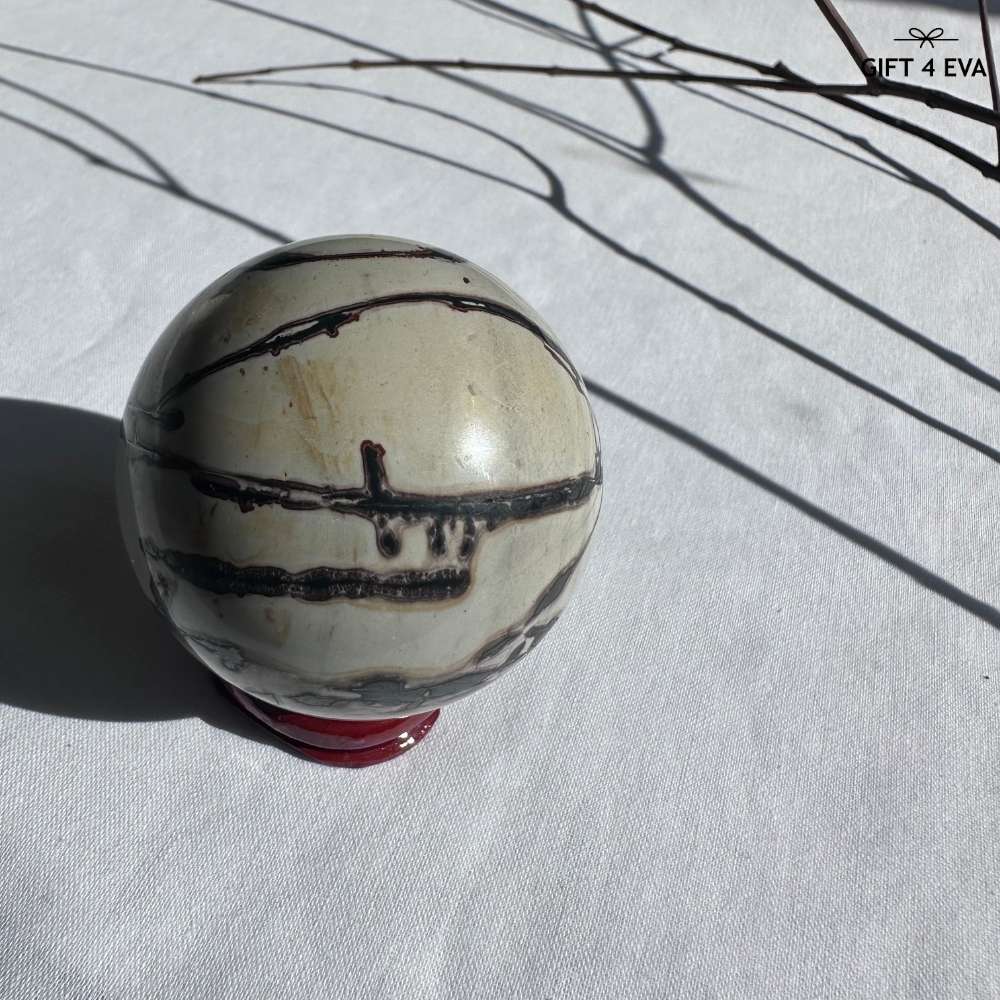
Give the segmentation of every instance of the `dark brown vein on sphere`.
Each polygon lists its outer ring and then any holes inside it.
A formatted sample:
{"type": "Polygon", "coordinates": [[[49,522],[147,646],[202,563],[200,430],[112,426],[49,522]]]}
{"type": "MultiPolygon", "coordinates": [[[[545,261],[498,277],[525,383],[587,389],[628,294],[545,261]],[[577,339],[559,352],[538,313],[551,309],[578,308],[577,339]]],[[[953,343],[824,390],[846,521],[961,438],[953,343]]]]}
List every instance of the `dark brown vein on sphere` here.
{"type": "Polygon", "coordinates": [[[467,591],[472,575],[467,567],[448,567],[431,571],[407,570],[386,574],[364,569],[318,566],[296,571],[265,565],[240,565],[210,556],[160,548],[152,540],[144,539],[142,545],[148,559],[161,563],[174,574],[197,588],[221,595],[244,596],[252,595],[273,598],[289,597],[307,602],[323,602],[340,598],[353,600],[375,598],[398,602],[440,601],[460,596],[467,591]]]}
{"type": "Polygon", "coordinates": [[[184,415],[179,409],[165,410],[160,409],[152,410],[129,400],[126,405],[126,418],[133,423],[135,414],[139,414],[158,424],[164,431],[176,431],[184,424],[184,415]]]}
{"type": "Polygon", "coordinates": [[[420,247],[408,250],[388,250],[354,251],[338,253],[312,253],[307,251],[279,250],[260,261],[242,270],[242,274],[265,271],[275,270],[300,264],[329,261],[388,258],[419,258],[436,259],[454,263],[466,263],[462,258],[438,249],[420,247]]]}
{"type": "Polygon", "coordinates": [[[200,492],[214,499],[235,503],[246,513],[259,506],[276,505],[295,511],[323,510],[361,516],[373,521],[378,517],[397,517],[410,522],[423,518],[439,521],[454,518],[483,523],[488,531],[505,522],[550,514],[583,504],[603,481],[600,451],[596,451],[593,471],[551,482],[513,489],[499,489],[448,494],[428,494],[394,490],[388,482],[384,464],[385,449],[377,443],[365,440],[360,447],[366,483],[361,487],[340,487],[291,479],[280,479],[209,469],[185,457],[158,450],[141,443],[134,436],[126,439],[152,464],[189,473],[192,485],[200,492]]]}
{"type": "Polygon", "coordinates": [[[275,356],[288,349],[321,335],[336,337],[344,326],[360,319],[365,312],[382,307],[427,303],[438,303],[460,312],[482,312],[500,317],[529,331],[539,339],[549,353],[565,370],[581,393],[585,393],[581,378],[568,358],[539,325],[512,307],[490,300],[441,291],[400,293],[363,300],[330,310],[286,322],[245,347],[225,355],[195,371],[187,373],[159,399],[155,410],[160,411],[166,404],[210,375],[267,354],[275,356]]]}

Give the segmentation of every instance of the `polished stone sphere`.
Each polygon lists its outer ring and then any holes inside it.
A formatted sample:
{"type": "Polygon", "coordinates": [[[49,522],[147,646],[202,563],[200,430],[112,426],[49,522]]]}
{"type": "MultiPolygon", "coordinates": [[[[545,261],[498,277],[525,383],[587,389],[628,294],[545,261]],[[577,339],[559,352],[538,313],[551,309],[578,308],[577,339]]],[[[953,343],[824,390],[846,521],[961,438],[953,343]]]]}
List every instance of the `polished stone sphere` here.
{"type": "Polygon", "coordinates": [[[508,287],[476,265],[432,246],[380,236],[339,236],[297,242],[257,257],[216,280],[186,306],[157,340],[135,381],[123,419],[117,474],[120,517],[131,560],[141,582],[186,648],[229,683],[268,704],[315,716],[348,719],[391,718],[437,707],[487,683],[533,648],[554,624],[570,596],[598,516],[602,478],[598,433],[582,379],[542,319],[508,287]]]}

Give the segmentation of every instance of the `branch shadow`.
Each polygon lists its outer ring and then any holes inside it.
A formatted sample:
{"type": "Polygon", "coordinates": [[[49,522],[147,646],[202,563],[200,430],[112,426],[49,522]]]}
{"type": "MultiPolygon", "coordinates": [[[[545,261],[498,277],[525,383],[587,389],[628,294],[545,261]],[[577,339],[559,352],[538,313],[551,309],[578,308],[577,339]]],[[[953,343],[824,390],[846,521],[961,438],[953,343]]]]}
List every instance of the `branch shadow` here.
{"type": "Polygon", "coordinates": [[[56,98],[6,77],[0,76],[0,85],[4,86],[74,117],[107,136],[134,154],[153,171],[154,176],[149,176],[116,163],[85,146],[52,130],[8,112],[0,111],[0,118],[50,140],[83,158],[88,164],[103,168],[120,176],[149,186],[249,229],[257,234],[280,243],[292,242],[292,237],[256,221],[242,214],[194,194],[147,151],[131,139],[94,116],[56,98]]]}
{"type": "MultiPolygon", "coordinates": [[[[915,345],[925,350],[972,379],[996,391],[1000,391],[1000,379],[955,351],[941,344],[830,278],[780,247],[718,206],[692,185],[662,158],[662,132],[656,115],[639,82],[622,76],[620,81],[646,125],[647,140],[642,147],[643,158],[649,170],[727,229],[803,278],[915,345]]],[[[609,70],[620,73],[625,67],[614,47],[604,41],[595,26],[592,16],[585,9],[578,9],[581,24],[609,70]]]]}
{"type": "Polygon", "coordinates": [[[281,746],[226,698],[211,673],[181,647],[167,625],[144,596],[130,566],[119,533],[114,494],[114,451],[119,431],[118,422],[105,416],[53,404],[0,398],[0,523],[4,523],[4,572],[0,581],[0,628],[4,635],[4,665],[0,673],[0,701],[32,711],[79,718],[134,722],[199,717],[208,724],[255,741],[281,746]]]}
{"type": "MultiPolygon", "coordinates": [[[[741,91],[744,97],[815,126],[860,149],[891,168],[888,173],[897,172],[899,180],[937,199],[994,238],[1000,239],[1000,226],[945,189],[877,146],[864,136],[848,132],[828,122],[802,111],[781,104],[761,95],[741,91]]],[[[777,127],[789,128],[763,116],[754,116],[777,127]]],[[[797,130],[792,130],[816,143],[822,141],[797,130]]],[[[886,172],[876,164],[868,164],[873,169],[886,172]]],[[[852,155],[841,149],[839,153],[845,156],[852,155]]],[[[736,109],[741,113],[752,113],[745,109],[736,109]]],[[[711,95],[701,94],[705,98],[711,95]]]]}
{"type": "MultiPolygon", "coordinates": [[[[878,147],[865,136],[849,132],[821,119],[753,92],[734,88],[742,97],[814,126],[861,150],[879,162],[873,162],[788,124],[694,87],[678,84],[678,88],[696,97],[801,139],[836,155],[919,190],[940,201],[994,238],[1000,239],[1000,227],[989,219],[942,187],[878,147]]],[[[663,59],[658,61],[666,68],[677,70],[682,68],[663,59]]]]}
{"type": "Polygon", "coordinates": [[[904,574],[916,583],[961,608],[994,629],[1000,629],[1000,610],[958,587],[870,535],[803,497],[678,424],[673,422],[618,394],[591,379],[585,379],[588,389],[592,394],[696,451],[704,457],[768,493],[904,574]]]}

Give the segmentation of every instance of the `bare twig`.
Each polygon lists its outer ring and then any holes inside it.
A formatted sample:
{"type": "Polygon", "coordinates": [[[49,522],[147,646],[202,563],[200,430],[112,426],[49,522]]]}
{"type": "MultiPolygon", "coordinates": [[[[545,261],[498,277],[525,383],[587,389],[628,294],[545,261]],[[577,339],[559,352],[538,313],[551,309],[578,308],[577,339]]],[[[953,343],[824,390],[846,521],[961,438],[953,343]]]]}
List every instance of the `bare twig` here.
{"type": "Polygon", "coordinates": [[[872,75],[864,66],[871,61],[862,45],[841,15],[839,13],[832,0],[814,0],[824,16],[840,39],[858,67],[866,79],[871,79],[872,75]]]}
{"type": "MultiPolygon", "coordinates": [[[[202,84],[291,72],[326,69],[366,69],[399,68],[450,69],[468,71],[489,71],[540,74],[552,76],[604,78],[619,79],[623,76],[646,80],[666,80],[693,77],[699,79],[726,80],[738,78],[722,77],[707,77],[702,74],[673,72],[658,70],[631,70],[622,72],[602,67],[570,67],[566,66],[466,60],[462,59],[399,59],[370,60],[354,59],[341,61],[277,66],[199,75],[191,82],[202,84]]],[[[763,71],[770,75],[777,75],[774,67],[766,67],[763,71]]],[[[852,90],[858,90],[858,85],[830,85],[838,87],[848,86],[852,90]]],[[[804,80],[795,81],[812,87],[817,86],[804,80]]],[[[770,86],[773,81],[753,81],[770,86]]]]}
{"type": "Polygon", "coordinates": [[[851,98],[831,95],[828,99],[874,120],[926,142],[966,163],[974,168],[988,179],[1000,180],[1000,165],[993,163],[952,141],[924,127],[865,105],[851,98]]]}
{"type": "Polygon", "coordinates": [[[765,79],[716,76],[694,73],[639,70],[622,71],[600,68],[479,61],[401,58],[381,60],[353,60],[279,66],[203,75],[194,78],[193,83],[202,84],[303,70],[332,69],[350,69],[415,68],[510,72],[547,75],[553,77],[578,77],[698,83],[830,95],[892,96],[922,103],[932,108],[947,110],[996,127],[1000,124],[1000,115],[992,109],[935,89],[885,80],[868,85],[815,83],[793,74],[781,79],[765,79]]]}
{"type": "MultiPolygon", "coordinates": [[[[984,47],[988,71],[991,94],[994,111],[1000,114],[1000,87],[998,83],[992,43],[987,0],[979,0],[979,8],[984,47]]],[[[998,165],[1000,165],[1000,124],[996,125],[998,152],[998,165]]]]}

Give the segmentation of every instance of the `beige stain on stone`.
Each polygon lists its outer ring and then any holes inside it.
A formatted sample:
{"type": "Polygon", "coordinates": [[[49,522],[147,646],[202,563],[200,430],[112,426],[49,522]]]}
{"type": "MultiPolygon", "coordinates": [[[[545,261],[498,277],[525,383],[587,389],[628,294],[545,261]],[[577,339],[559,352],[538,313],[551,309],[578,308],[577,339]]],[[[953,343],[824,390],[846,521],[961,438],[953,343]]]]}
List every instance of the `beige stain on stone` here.
{"type": "Polygon", "coordinates": [[[310,396],[309,388],[303,375],[302,367],[294,355],[286,354],[279,358],[277,363],[278,373],[291,393],[291,400],[299,412],[300,420],[316,421],[316,417],[310,396]]]}
{"type": "Polygon", "coordinates": [[[327,368],[326,364],[319,367],[312,359],[304,365],[292,354],[280,356],[277,363],[277,373],[290,394],[289,404],[297,410],[298,418],[292,427],[307,452],[321,470],[329,474],[331,462],[324,444],[324,438],[328,433],[327,423],[318,419],[316,411],[313,406],[314,400],[322,399],[332,416],[333,406],[324,384],[324,376],[316,371],[317,367],[327,368]]]}
{"type": "Polygon", "coordinates": [[[337,385],[336,378],[336,367],[333,362],[325,363],[318,362],[314,359],[310,359],[301,369],[303,381],[313,401],[317,402],[321,400],[328,412],[331,423],[336,423],[338,417],[336,404],[330,393],[335,393],[337,385]]]}

